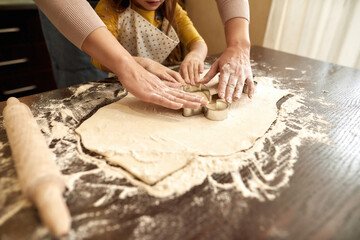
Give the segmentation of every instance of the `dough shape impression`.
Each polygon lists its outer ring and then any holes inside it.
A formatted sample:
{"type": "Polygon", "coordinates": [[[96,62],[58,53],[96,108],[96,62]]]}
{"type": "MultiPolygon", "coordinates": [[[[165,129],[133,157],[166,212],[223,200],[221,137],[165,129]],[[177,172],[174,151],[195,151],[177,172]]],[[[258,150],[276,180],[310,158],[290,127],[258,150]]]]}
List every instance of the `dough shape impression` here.
{"type": "Polygon", "coordinates": [[[276,104],[283,96],[288,95],[288,92],[267,86],[261,82],[261,78],[257,78],[257,90],[252,100],[243,93],[240,100],[231,104],[227,118],[223,121],[209,121],[202,114],[186,118],[182,114],[182,110],[171,110],[152,104],[143,102],[130,94],[119,101],[100,108],[95,114],[81,124],[75,131],[80,135],[83,146],[87,149],[103,155],[109,163],[121,166],[147,184],[154,184],[174,172],[182,168],[200,156],[230,156],[235,153],[251,148],[257,139],[264,135],[269,129],[277,117],[278,110],[276,104]]]}

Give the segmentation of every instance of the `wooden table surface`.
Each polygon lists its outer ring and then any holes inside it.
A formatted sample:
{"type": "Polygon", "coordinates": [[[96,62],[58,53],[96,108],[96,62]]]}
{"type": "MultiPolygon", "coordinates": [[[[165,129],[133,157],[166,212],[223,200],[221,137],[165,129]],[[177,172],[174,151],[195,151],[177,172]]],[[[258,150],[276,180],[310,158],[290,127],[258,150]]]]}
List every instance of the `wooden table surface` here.
{"type": "MultiPolygon", "coordinates": [[[[52,136],[49,146],[56,155],[59,168],[66,177],[87,172],[64,194],[73,218],[71,234],[66,239],[350,239],[360,239],[360,74],[360,70],[340,66],[280,52],[260,47],[253,47],[251,52],[252,66],[254,75],[274,78],[279,86],[303,97],[303,108],[293,114],[298,115],[297,131],[292,131],[288,127],[274,145],[279,144],[301,132],[301,128],[312,128],[315,135],[318,128],[328,141],[318,141],[316,137],[304,139],[296,150],[294,159],[285,158],[283,165],[295,159],[292,173],[287,184],[272,193],[275,199],[271,199],[264,193],[262,199],[246,196],[244,192],[233,189],[214,189],[207,179],[179,197],[155,198],[144,192],[120,199],[122,190],[113,186],[132,186],[125,179],[107,178],[97,170],[97,165],[77,157],[76,142],[71,135],[60,139],[52,136]],[[316,121],[312,122],[303,121],[305,115],[315,116],[316,121]],[[69,152],[75,153],[67,158],[69,152]],[[195,199],[202,199],[199,204],[195,199]]],[[[20,191],[1,115],[0,122],[0,239],[54,239],[41,224],[35,208],[25,201],[20,191]]],[[[76,88],[61,89],[20,99],[30,106],[37,120],[42,119],[49,125],[54,121],[65,121],[72,131],[79,123],[70,118],[61,119],[62,115],[56,115],[56,109],[45,108],[48,102],[57,103],[73,112],[74,118],[82,120],[90,116],[94,111],[91,103],[95,102],[98,108],[123,97],[123,88],[113,78],[93,84],[86,96],[73,94],[76,88]]],[[[244,183],[255,166],[250,165],[239,170],[244,183]]],[[[216,173],[211,177],[219,182],[232,180],[229,174],[216,173]]],[[[272,159],[270,156],[262,170],[269,171],[274,167],[271,163],[272,159]]],[[[2,111],[6,103],[0,102],[0,111],[2,111]]],[[[259,162],[266,161],[258,157],[259,162]]],[[[48,139],[50,135],[44,132],[48,139]]]]}

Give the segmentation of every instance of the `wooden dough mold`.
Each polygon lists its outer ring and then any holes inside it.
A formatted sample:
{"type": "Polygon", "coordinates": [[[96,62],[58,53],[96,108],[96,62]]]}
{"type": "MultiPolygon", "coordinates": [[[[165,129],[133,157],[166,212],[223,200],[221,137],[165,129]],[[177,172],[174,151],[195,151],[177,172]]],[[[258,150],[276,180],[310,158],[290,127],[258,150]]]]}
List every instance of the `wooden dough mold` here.
{"type": "MultiPolygon", "coordinates": [[[[218,93],[217,88],[209,88],[203,84],[198,84],[194,86],[190,85],[187,85],[181,88],[184,91],[197,94],[203,96],[207,98],[209,102],[205,107],[200,107],[195,109],[187,108],[183,108],[183,116],[188,117],[196,115],[203,113],[206,118],[210,120],[217,121],[221,121],[226,119],[228,115],[228,111],[230,106],[225,100],[218,97],[218,93]]],[[[243,89],[243,93],[248,93],[248,88],[246,84],[245,84],[243,89]]],[[[258,82],[254,81],[254,85],[256,86],[258,82]]]]}

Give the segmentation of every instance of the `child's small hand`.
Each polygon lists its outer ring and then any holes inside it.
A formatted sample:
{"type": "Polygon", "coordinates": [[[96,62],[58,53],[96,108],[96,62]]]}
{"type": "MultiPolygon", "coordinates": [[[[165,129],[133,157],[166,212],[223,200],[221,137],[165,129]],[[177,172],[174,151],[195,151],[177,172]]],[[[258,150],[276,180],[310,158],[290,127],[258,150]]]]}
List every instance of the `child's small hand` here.
{"type": "Polygon", "coordinates": [[[181,75],[184,79],[187,84],[195,85],[200,82],[200,75],[204,70],[204,57],[203,57],[199,54],[195,52],[189,52],[184,59],[180,67],[180,71],[179,71],[181,75]]]}

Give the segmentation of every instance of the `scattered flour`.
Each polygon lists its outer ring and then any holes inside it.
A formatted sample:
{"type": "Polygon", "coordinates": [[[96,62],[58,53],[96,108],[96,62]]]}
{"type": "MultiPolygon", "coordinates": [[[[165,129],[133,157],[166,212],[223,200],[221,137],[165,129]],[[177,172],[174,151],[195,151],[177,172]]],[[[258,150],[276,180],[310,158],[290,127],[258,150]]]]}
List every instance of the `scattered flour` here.
{"type": "MultiPolygon", "coordinates": [[[[95,208],[100,207],[108,203],[110,197],[116,195],[120,200],[134,197],[145,192],[151,196],[173,198],[185,193],[195,186],[201,184],[206,180],[219,201],[225,204],[231,197],[226,190],[237,190],[246,198],[253,198],[262,201],[275,199],[279,194],[280,190],[289,184],[290,177],[294,174],[294,166],[298,158],[298,149],[305,140],[314,140],[326,143],[330,142],[324,130],[328,123],[308,107],[303,92],[299,88],[287,89],[278,78],[263,78],[264,83],[270,86],[291,91],[295,94],[282,103],[279,111],[277,120],[263,137],[259,138],[249,150],[222,157],[199,157],[184,168],[174,173],[152,186],[146,184],[136,179],[123,169],[107,164],[101,156],[91,154],[82,148],[80,139],[74,131],[77,126],[97,108],[118,100],[125,95],[120,87],[104,83],[92,83],[72,88],[73,95],[66,99],[50,99],[43,105],[32,106],[37,121],[51,149],[57,156],[56,163],[65,176],[68,192],[76,191],[76,186],[85,177],[94,174],[102,174],[103,178],[108,180],[121,179],[128,183],[123,185],[108,184],[106,192],[100,196],[93,204],[95,208]],[[214,177],[215,173],[230,175],[231,180],[223,183],[214,177]],[[73,168],[74,162],[80,162],[86,167],[77,169],[73,168]],[[95,166],[90,169],[85,166],[95,166]],[[97,94],[95,99],[93,92],[97,94]]],[[[0,226],[23,208],[31,205],[22,196],[15,175],[10,179],[1,178],[0,187],[0,226]],[[12,193],[20,196],[11,204],[6,204],[6,196],[12,193]]],[[[110,224],[105,220],[94,220],[71,231],[68,239],[79,239],[100,234],[99,229],[104,232],[121,228],[116,224],[110,224]]],[[[140,235],[153,229],[154,221],[150,216],[141,216],[134,235],[140,235]]],[[[74,215],[73,222],[97,216],[98,212],[74,215]]],[[[11,162],[11,157],[4,158],[1,156],[0,170],[11,162]]],[[[195,206],[202,206],[203,198],[195,197],[192,203],[195,206]]],[[[109,205],[105,212],[110,213],[118,210],[109,205]]],[[[130,205],[125,205],[123,211],[134,211],[130,205]]],[[[44,229],[38,229],[38,236],[47,234],[44,229]]],[[[0,149],[9,147],[7,143],[0,142],[0,149]]],[[[97,184],[89,183],[89,187],[97,188],[97,184]]],[[[323,104],[324,100],[310,99],[323,104]]]]}
{"type": "Polygon", "coordinates": [[[81,85],[77,87],[76,88],[74,87],[72,87],[72,89],[75,88],[74,94],[73,92],[73,95],[75,97],[76,97],[90,88],[94,86],[91,84],[83,84],[85,85],[81,85]]]}
{"type": "MultiPolygon", "coordinates": [[[[140,181],[124,170],[120,168],[109,167],[106,163],[99,166],[107,175],[126,178],[132,185],[136,186],[145,191],[149,194],[156,197],[175,197],[188,191],[193,187],[202,183],[207,179],[215,191],[218,189],[235,189],[241,192],[244,196],[258,199],[261,201],[275,199],[280,189],[288,184],[290,178],[293,173],[293,167],[297,159],[297,150],[304,139],[314,138],[324,142],[328,141],[326,133],[321,133],[321,124],[315,129],[310,128],[307,123],[315,121],[322,121],[314,113],[308,113],[299,119],[297,111],[304,111],[304,100],[301,96],[294,95],[286,100],[281,106],[277,120],[266,134],[255,142],[254,146],[248,150],[236,153],[228,156],[218,157],[200,156],[182,169],[172,174],[156,184],[151,186],[140,181]],[[210,177],[214,173],[230,173],[233,180],[229,183],[220,183],[210,177]],[[285,130],[297,133],[285,141],[279,142],[278,140],[285,130]],[[274,167],[270,170],[263,167],[271,161],[274,162],[274,167]],[[246,177],[242,176],[241,170],[245,168],[249,170],[246,177]],[[271,152],[263,151],[269,147],[273,148],[271,152]],[[281,174],[282,179],[277,179],[275,184],[274,179],[281,174]]],[[[99,163],[99,158],[87,155],[79,143],[78,150],[82,159],[85,161],[95,162],[99,163]]],[[[268,86],[273,86],[274,82],[272,78],[261,78],[262,83],[268,86]]],[[[125,191],[118,197],[123,198],[129,194],[125,191]]],[[[77,138],[78,143],[81,140],[77,138]]]]}

